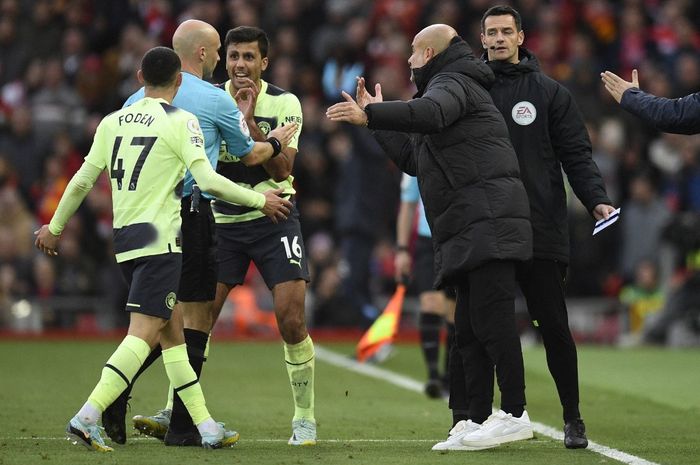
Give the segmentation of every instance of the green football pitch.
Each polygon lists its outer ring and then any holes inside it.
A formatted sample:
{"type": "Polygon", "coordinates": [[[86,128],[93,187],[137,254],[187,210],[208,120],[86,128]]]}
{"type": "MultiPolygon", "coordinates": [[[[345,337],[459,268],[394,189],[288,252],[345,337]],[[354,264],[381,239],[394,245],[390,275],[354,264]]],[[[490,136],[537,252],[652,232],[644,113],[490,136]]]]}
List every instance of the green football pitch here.
{"type": "MultiPolygon", "coordinates": [[[[622,349],[579,347],[582,411],[594,449],[568,451],[561,442],[546,435],[546,426],[561,430],[560,406],[540,347],[525,349],[528,413],[539,429],[534,438],[479,452],[431,452],[431,445],[445,438],[451,419],[445,401],[427,399],[419,390],[425,371],[416,345],[398,345],[388,360],[364,374],[349,360],[352,345],[320,343],[316,365],[316,411],[319,439],[317,447],[293,448],[285,443],[290,434],[292,404],[280,343],[231,343],[214,341],[202,383],[209,407],[216,419],[241,432],[241,441],[232,449],[208,451],[197,448],[166,448],[157,440],[130,434],[127,444],[108,454],[98,454],[70,444],[62,435],[67,421],[82,404],[97,380],[102,365],[116,346],[116,342],[32,341],[0,341],[0,465],[19,464],[75,465],[100,463],[132,465],[225,464],[521,464],[613,464],[623,462],[639,465],[662,464],[700,464],[700,350],[622,349]]],[[[155,364],[137,383],[128,416],[151,413],[164,405],[167,384],[162,363],[155,364]]]]}

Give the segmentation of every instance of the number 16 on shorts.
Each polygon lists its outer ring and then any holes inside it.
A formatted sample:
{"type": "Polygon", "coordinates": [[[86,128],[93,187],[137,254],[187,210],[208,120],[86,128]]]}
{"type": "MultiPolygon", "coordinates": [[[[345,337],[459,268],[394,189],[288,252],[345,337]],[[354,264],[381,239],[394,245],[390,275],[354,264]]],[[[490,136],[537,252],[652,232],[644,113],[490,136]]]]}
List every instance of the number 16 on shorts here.
{"type": "Polygon", "coordinates": [[[289,263],[299,266],[301,269],[302,249],[299,243],[299,236],[295,235],[292,239],[290,245],[290,238],[286,236],[281,237],[280,240],[284,247],[286,256],[289,260],[289,263]]]}

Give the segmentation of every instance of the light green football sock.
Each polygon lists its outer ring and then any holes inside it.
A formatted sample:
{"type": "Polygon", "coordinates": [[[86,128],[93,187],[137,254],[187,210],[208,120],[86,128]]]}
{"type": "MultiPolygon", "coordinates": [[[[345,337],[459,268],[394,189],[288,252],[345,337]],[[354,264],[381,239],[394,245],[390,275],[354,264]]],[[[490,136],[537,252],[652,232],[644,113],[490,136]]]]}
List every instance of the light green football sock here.
{"type": "MultiPolygon", "coordinates": [[[[172,383],[169,386],[168,391],[167,402],[165,408],[167,410],[172,410],[173,406],[174,393],[174,389],[172,383]]],[[[204,354],[204,362],[207,358],[208,357],[211,337],[210,333],[207,343],[204,354]]]]}
{"type": "Polygon", "coordinates": [[[199,425],[211,417],[206,407],[203,393],[196,375],[189,362],[186,344],[173,347],[162,352],[165,367],[167,375],[171,383],[175,388],[174,390],[180,397],[195,425],[199,425]]]}
{"type": "Polygon", "coordinates": [[[102,412],[116,399],[129,384],[151,350],[148,344],[143,340],[131,335],[127,335],[109,359],[102,371],[101,377],[89,397],[88,402],[102,412]]]}
{"type": "Polygon", "coordinates": [[[284,349],[286,365],[292,390],[295,406],[294,420],[305,419],[315,421],[314,414],[314,346],[311,338],[308,335],[304,340],[296,344],[284,344],[284,349]]]}

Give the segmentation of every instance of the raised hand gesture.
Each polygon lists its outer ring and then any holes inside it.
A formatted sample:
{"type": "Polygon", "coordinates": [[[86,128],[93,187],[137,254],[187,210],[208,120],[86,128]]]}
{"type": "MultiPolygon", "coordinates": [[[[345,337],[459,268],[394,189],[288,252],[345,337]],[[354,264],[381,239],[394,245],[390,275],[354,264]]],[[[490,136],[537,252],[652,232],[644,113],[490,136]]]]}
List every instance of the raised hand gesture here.
{"type": "Polygon", "coordinates": [[[632,74],[632,82],[626,81],[612,72],[608,71],[601,73],[601,77],[606,89],[619,104],[625,91],[631,88],[639,88],[638,73],[636,69],[633,69],[632,74]]]}
{"type": "Polygon", "coordinates": [[[374,103],[378,103],[383,101],[383,97],[381,91],[381,84],[375,84],[375,96],[373,96],[367,91],[364,77],[358,77],[357,81],[356,100],[358,104],[363,110],[367,104],[374,103]]]}
{"type": "Polygon", "coordinates": [[[258,94],[259,94],[259,90],[254,81],[248,78],[243,79],[248,83],[248,87],[240,88],[234,97],[238,107],[242,114],[246,122],[252,121],[253,117],[258,94]]]}

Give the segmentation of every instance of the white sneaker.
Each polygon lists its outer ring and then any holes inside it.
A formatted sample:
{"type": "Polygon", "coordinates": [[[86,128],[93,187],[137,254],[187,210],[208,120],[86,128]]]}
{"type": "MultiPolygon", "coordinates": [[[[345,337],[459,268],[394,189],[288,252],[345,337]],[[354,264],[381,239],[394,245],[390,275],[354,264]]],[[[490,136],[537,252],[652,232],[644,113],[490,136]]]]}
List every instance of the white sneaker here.
{"type": "Polygon", "coordinates": [[[528,415],[525,410],[520,418],[515,417],[511,414],[506,414],[504,411],[500,410],[491,415],[481,426],[478,430],[468,434],[462,438],[461,444],[470,448],[469,450],[478,450],[492,448],[504,443],[532,438],[533,436],[533,429],[528,415]]]}
{"type": "Polygon", "coordinates": [[[479,429],[481,425],[475,423],[470,420],[460,420],[449,432],[447,440],[435,444],[431,450],[435,451],[450,450],[473,450],[466,446],[462,445],[461,440],[466,435],[479,429]]]}

